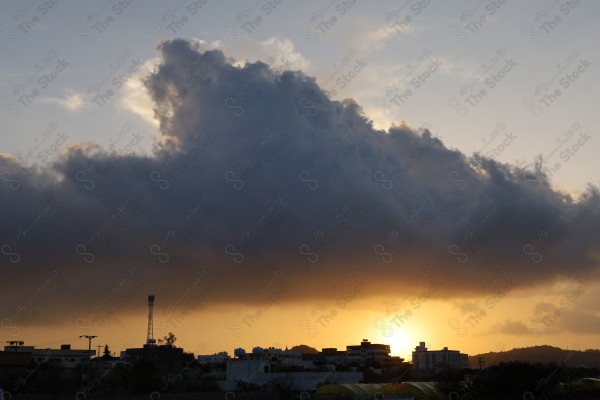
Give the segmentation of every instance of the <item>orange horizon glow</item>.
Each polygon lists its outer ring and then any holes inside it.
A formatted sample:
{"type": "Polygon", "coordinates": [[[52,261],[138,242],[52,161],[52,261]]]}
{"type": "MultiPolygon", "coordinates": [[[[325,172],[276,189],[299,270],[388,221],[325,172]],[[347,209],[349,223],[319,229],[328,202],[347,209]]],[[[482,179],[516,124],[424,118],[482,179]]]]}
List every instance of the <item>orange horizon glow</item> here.
{"type": "MultiPolygon", "coordinates": [[[[225,351],[232,356],[235,348],[242,347],[248,351],[257,346],[265,348],[272,347],[284,349],[303,344],[319,350],[326,347],[335,347],[339,350],[346,350],[346,346],[359,344],[364,338],[373,343],[390,345],[391,356],[399,356],[410,362],[413,348],[423,340],[429,349],[436,350],[445,347],[471,355],[538,345],[547,345],[578,350],[600,347],[596,335],[585,335],[566,332],[545,334],[538,336],[531,335],[511,336],[501,332],[494,332],[494,327],[515,309],[519,299],[507,299],[497,306],[498,317],[490,316],[468,330],[467,334],[462,336],[448,324],[448,319],[460,315],[450,303],[438,300],[426,302],[399,326],[390,324],[385,309],[377,310],[360,306],[358,302],[339,312],[329,323],[316,323],[313,316],[309,326],[299,323],[303,317],[310,317],[309,307],[302,305],[273,306],[252,324],[238,324],[243,330],[236,330],[227,326],[226,321],[234,312],[220,306],[218,311],[190,311],[186,318],[169,325],[159,308],[155,315],[154,338],[160,338],[171,331],[178,337],[175,345],[195,354],[212,354],[225,351]],[[585,348],[577,348],[574,343],[587,343],[585,348]],[[385,318],[385,326],[382,325],[381,318],[385,318]]],[[[145,313],[141,307],[140,312],[126,317],[115,316],[107,325],[94,327],[73,323],[67,326],[23,327],[20,331],[19,339],[38,348],[49,348],[58,347],[62,344],[71,344],[73,348],[86,348],[88,343],[78,336],[84,334],[93,334],[99,336],[92,341],[92,349],[106,345],[118,355],[123,349],[140,347],[145,343],[147,322],[145,313]]]]}

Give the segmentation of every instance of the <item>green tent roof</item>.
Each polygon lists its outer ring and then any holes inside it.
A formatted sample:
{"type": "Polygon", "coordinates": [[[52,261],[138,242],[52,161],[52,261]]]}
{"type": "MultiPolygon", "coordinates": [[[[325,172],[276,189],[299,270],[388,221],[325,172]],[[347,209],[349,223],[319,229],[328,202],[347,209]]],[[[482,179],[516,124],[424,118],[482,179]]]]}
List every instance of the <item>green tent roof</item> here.
{"type": "Polygon", "coordinates": [[[578,384],[588,388],[600,388],[600,379],[596,378],[582,378],[575,382],[579,383],[578,384]]]}
{"type": "Polygon", "coordinates": [[[315,394],[318,399],[344,399],[361,400],[374,399],[377,392],[387,384],[328,384],[320,387],[316,390],[315,394]]]}
{"type": "Polygon", "coordinates": [[[391,396],[400,396],[413,397],[416,399],[436,399],[434,400],[445,398],[436,388],[434,382],[404,382],[400,383],[388,384],[378,391],[383,395],[382,399],[391,396]]]}
{"type": "Polygon", "coordinates": [[[434,382],[402,382],[404,383],[386,384],[330,384],[324,385],[317,389],[315,394],[317,399],[338,400],[357,400],[378,399],[405,397],[423,400],[434,400],[443,399],[444,397],[436,388],[434,382]]]}

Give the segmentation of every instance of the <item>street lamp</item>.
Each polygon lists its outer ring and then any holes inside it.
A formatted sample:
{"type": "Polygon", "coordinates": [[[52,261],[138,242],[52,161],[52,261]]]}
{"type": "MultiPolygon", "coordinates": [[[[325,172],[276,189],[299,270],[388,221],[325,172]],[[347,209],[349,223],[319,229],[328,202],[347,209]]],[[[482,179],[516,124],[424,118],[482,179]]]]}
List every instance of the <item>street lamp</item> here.
{"type": "Polygon", "coordinates": [[[98,337],[95,335],[81,335],[78,337],[88,339],[88,358],[88,362],[89,360],[87,373],[84,373],[84,364],[82,361],[82,377],[81,381],[82,387],[83,389],[87,390],[87,384],[90,379],[88,378],[91,374],[91,343],[92,339],[98,337]]]}
{"type": "Polygon", "coordinates": [[[25,345],[23,341],[16,341],[12,340],[14,341],[5,341],[16,351],[18,347],[19,346],[25,345]]]}
{"type": "Polygon", "coordinates": [[[89,344],[88,348],[88,352],[91,352],[91,341],[92,339],[98,337],[95,335],[81,335],[78,337],[88,339],[89,344]]]}

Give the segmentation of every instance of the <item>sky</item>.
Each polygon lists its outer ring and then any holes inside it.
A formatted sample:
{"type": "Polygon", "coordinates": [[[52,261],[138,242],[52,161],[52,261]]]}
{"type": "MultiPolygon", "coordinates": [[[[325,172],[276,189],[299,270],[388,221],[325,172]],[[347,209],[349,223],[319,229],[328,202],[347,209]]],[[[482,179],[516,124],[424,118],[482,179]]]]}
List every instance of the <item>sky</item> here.
{"type": "Polygon", "coordinates": [[[142,345],[146,339],[148,293],[156,295],[154,337],[175,333],[178,345],[199,355],[242,348],[297,345],[344,348],[365,338],[392,346],[392,354],[407,358],[420,340],[432,348],[448,347],[472,354],[545,344],[574,349],[600,348],[599,278],[600,170],[596,128],[600,123],[600,79],[597,45],[600,5],[593,1],[364,1],[294,2],[282,0],[223,2],[195,0],[173,2],[28,0],[1,2],[0,45],[4,56],[0,71],[0,263],[3,273],[0,288],[1,340],[18,340],[43,348],[67,343],[84,348],[87,344],[79,335],[97,335],[92,344],[118,350],[142,345]]]}

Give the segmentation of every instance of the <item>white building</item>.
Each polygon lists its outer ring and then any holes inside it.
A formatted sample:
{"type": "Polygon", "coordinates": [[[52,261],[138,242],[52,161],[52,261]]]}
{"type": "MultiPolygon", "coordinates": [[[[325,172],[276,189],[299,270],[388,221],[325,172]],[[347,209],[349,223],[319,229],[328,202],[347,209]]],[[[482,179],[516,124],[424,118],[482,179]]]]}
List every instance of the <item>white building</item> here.
{"type": "Polygon", "coordinates": [[[210,355],[199,355],[197,356],[197,360],[200,365],[219,364],[224,364],[231,359],[227,352],[219,352],[221,353],[217,353],[210,355]]]}
{"type": "Polygon", "coordinates": [[[430,350],[425,346],[425,342],[420,342],[419,346],[416,346],[412,354],[412,358],[413,370],[418,371],[423,371],[438,372],[445,369],[458,369],[467,368],[468,364],[468,355],[461,353],[457,350],[450,350],[446,347],[440,350],[430,350]]]}
{"type": "Polygon", "coordinates": [[[249,384],[264,387],[281,382],[291,384],[294,390],[305,391],[314,390],[320,385],[326,383],[357,383],[364,378],[362,372],[344,372],[315,370],[293,371],[283,371],[273,370],[273,365],[270,361],[263,359],[244,358],[231,360],[227,363],[226,380],[221,382],[220,387],[224,390],[235,390],[238,383],[249,384]]]}
{"type": "Polygon", "coordinates": [[[72,350],[69,344],[64,344],[58,349],[37,349],[33,346],[5,346],[3,351],[27,352],[31,353],[31,359],[38,364],[49,361],[58,361],[61,368],[72,368],[81,367],[81,360],[87,360],[96,353],[95,350],[72,350]]]}
{"type": "Polygon", "coordinates": [[[238,349],[233,353],[240,359],[250,359],[267,361],[271,364],[286,367],[314,368],[314,363],[311,361],[302,360],[302,353],[297,351],[288,350],[287,348],[284,350],[272,347],[266,348],[264,349],[260,347],[254,347],[251,354],[247,354],[244,349],[238,349]]]}
{"type": "Polygon", "coordinates": [[[226,377],[225,381],[221,381],[220,385],[223,390],[235,390],[237,384],[254,385],[267,388],[274,384],[290,384],[294,390],[314,390],[320,385],[326,383],[358,383],[363,377],[362,372],[337,372],[324,366],[317,368],[312,361],[302,359],[302,353],[286,349],[284,350],[271,347],[266,349],[255,347],[249,355],[242,349],[236,349],[234,353],[237,358],[227,361],[226,377]]]}
{"type": "Polygon", "coordinates": [[[365,339],[358,345],[353,345],[347,346],[346,355],[346,362],[356,362],[362,365],[369,362],[373,362],[384,363],[390,359],[390,346],[386,344],[374,344],[365,339]]]}
{"type": "Polygon", "coordinates": [[[284,366],[294,366],[308,368],[314,368],[314,363],[310,361],[306,361],[302,360],[302,353],[297,351],[288,350],[287,348],[284,350],[271,347],[264,350],[265,356],[269,359],[274,363],[284,366]]]}

